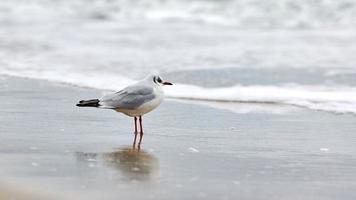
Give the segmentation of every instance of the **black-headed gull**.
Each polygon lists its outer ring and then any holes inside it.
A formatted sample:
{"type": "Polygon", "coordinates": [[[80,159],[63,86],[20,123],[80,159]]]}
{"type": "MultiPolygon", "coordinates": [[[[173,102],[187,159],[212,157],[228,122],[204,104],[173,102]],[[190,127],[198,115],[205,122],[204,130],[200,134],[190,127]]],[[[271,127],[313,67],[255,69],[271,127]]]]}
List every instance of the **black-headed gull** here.
{"type": "Polygon", "coordinates": [[[140,139],[138,145],[140,147],[142,141],[143,135],[142,116],[147,113],[159,106],[162,101],[164,97],[164,93],[161,86],[168,85],[172,85],[172,83],[163,81],[160,76],[156,75],[151,75],[143,80],[136,83],[137,84],[130,85],[119,91],[113,94],[106,95],[100,98],[101,99],[82,100],[76,106],[83,107],[94,107],[108,109],[112,109],[134,118],[135,128],[135,134],[133,146],[135,147],[138,130],[137,129],[137,118],[139,118],[140,126],[140,139]]]}

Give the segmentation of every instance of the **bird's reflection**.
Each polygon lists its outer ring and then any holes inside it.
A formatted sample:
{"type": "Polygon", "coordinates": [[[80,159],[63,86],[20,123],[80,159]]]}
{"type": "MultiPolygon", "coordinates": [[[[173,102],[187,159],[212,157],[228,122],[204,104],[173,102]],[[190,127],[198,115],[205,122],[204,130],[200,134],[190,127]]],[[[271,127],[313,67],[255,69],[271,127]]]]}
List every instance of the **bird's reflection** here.
{"type": "Polygon", "coordinates": [[[159,178],[159,163],[157,158],[151,154],[142,150],[135,149],[131,148],[122,148],[115,151],[106,153],[93,153],[77,152],[76,156],[79,161],[88,162],[92,161],[101,162],[106,166],[119,171],[124,177],[133,180],[150,180],[159,178]]]}

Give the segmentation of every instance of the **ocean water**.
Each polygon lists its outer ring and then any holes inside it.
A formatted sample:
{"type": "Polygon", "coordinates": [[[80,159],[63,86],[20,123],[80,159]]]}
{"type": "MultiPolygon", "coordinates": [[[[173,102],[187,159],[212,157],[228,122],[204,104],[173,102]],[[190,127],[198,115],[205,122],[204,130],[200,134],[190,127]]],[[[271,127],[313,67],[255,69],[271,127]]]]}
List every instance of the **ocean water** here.
{"type": "Polygon", "coordinates": [[[356,0],[320,0],[316,1],[302,0],[215,0],[78,0],[74,1],[58,0],[2,0],[0,4],[0,74],[39,79],[107,90],[117,90],[141,78],[154,71],[159,71],[163,78],[175,83],[173,87],[166,87],[167,97],[204,101],[227,102],[230,107],[236,102],[248,102],[291,105],[329,112],[356,114],[356,0]]]}

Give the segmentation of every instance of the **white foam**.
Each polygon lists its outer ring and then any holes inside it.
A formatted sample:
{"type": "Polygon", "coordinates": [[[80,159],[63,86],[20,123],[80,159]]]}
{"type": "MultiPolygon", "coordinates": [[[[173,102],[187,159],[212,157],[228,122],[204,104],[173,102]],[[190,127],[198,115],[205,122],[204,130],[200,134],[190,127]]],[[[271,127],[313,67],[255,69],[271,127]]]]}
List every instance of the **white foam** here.
{"type": "Polygon", "coordinates": [[[200,151],[196,149],[197,148],[189,147],[187,150],[192,153],[197,153],[200,151]]]}
{"type": "MultiPolygon", "coordinates": [[[[315,110],[325,111],[343,114],[347,113],[356,114],[356,88],[345,86],[307,86],[295,85],[273,86],[248,86],[236,85],[231,87],[217,88],[206,88],[192,85],[174,84],[174,86],[165,87],[166,97],[178,99],[186,99],[193,100],[197,103],[205,105],[207,104],[216,108],[224,109],[244,113],[258,109],[259,106],[249,106],[245,108],[241,106],[232,106],[236,103],[251,103],[278,104],[298,106],[315,110]]],[[[78,86],[87,87],[105,90],[116,91],[136,81],[116,74],[104,73],[96,73],[95,75],[70,73],[65,74],[58,72],[47,72],[35,73],[34,71],[17,73],[13,71],[2,70],[0,73],[6,75],[46,80],[64,83],[78,86]]],[[[277,109],[273,106],[274,113],[282,113],[287,110],[282,107],[282,109],[277,109]]]]}
{"type": "Polygon", "coordinates": [[[197,100],[218,101],[233,102],[260,103],[283,104],[303,107],[315,110],[335,112],[336,113],[349,113],[356,114],[356,88],[350,87],[334,86],[336,87],[318,86],[299,86],[295,85],[277,86],[244,86],[238,85],[226,88],[205,88],[189,85],[175,85],[175,87],[165,91],[168,97],[188,99],[197,100]]]}
{"type": "Polygon", "coordinates": [[[28,14],[41,20],[45,20],[52,16],[73,17],[80,18],[91,17],[101,19],[115,19],[119,21],[136,20],[146,20],[167,21],[178,20],[216,24],[231,25],[250,28],[255,27],[272,28],[276,27],[289,28],[316,28],[320,27],[341,28],[355,27],[355,2],[348,0],[341,0],[337,1],[329,0],[312,2],[309,0],[273,0],[267,1],[263,0],[247,1],[236,0],[224,1],[171,0],[152,0],[148,1],[142,0],[114,0],[108,1],[94,0],[89,3],[85,0],[68,1],[62,0],[57,1],[49,0],[34,0],[30,1],[25,4],[20,0],[13,0],[11,1],[5,1],[0,3],[4,7],[7,14],[16,15],[24,20],[27,18],[28,14]]]}
{"type": "MultiPolygon", "coordinates": [[[[221,102],[229,102],[231,107],[231,103],[237,102],[254,103],[284,104],[298,106],[316,110],[326,111],[338,113],[349,113],[356,114],[356,88],[352,87],[347,87],[337,86],[333,87],[325,86],[300,86],[296,85],[276,86],[246,86],[236,85],[232,87],[218,88],[205,88],[192,85],[176,84],[172,87],[166,87],[166,96],[172,98],[198,100],[204,104],[208,101],[221,102]]],[[[6,75],[46,80],[93,88],[107,90],[115,91],[136,81],[125,77],[114,74],[102,72],[93,74],[88,73],[66,73],[59,71],[43,71],[39,73],[38,71],[23,71],[19,72],[2,70],[0,73],[6,75]]],[[[227,107],[220,104],[213,103],[212,106],[225,109],[227,107]]]]}

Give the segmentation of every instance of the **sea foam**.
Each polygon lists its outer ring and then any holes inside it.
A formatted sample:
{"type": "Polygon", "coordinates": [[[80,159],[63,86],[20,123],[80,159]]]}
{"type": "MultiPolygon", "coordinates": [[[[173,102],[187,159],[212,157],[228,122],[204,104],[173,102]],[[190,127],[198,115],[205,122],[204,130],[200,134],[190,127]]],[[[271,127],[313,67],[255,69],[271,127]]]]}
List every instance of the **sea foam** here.
{"type": "Polygon", "coordinates": [[[327,86],[300,86],[296,85],[274,86],[265,86],[267,85],[259,86],[246,86],[236,85],[232,87],[218,88],[206,88],[190,85],[176,85],[174,89],[167,89],[166,93],[168,97],[196,100],[228,102],[253,103],[278,104],[292,105],[311,109],[315,110],[326,111],[337,113],[349,113],[356,114],[356,88],[352,87],[334,86],[335,87],[327,86]]]}
{"type": "MultiPolygon", "coordinates": [[[[197,103],[204,104],[211,102],[213,106],[215,102],[228,103],[230,108],[232,103],[249,103],[289,105],[307,108],[313,110],[326,111],[341,114],[356,114],[356,88],[349,86],[313,86],[289,84],[280,86],[256,85],[245,86],[241,85],[237,85],[229,87],[209,88],[184,84],[176,83],[172,86],[168,86],[164,87],[166,97],[174,99],[182,99],[193,100],[197,103]]],[[[76,74],[60,74],[51,72],[35,73],[18,73],[2,71],[0,74],[12,76],[38,79],[52,81],[84,87],[106,90],[107,92],[116,91],[128,85],[137,81],[115,74],[107,74],[103,73],[90,77],[86,75],[76,74]]],[[[214,106],[214,107],[226,109],[226,106],[214,106]]]]}

